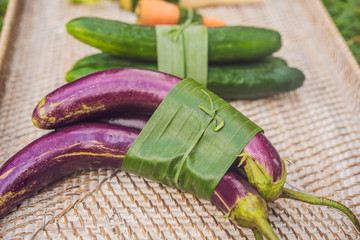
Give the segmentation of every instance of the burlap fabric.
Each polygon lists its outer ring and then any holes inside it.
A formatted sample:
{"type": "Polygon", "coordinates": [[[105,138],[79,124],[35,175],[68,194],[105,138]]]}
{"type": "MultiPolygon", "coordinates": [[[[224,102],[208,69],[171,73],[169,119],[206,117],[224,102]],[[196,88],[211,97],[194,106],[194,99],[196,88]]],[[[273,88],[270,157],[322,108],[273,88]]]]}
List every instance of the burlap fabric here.
{"type": "MultiPolygon", "coordinates": [[[[321,196],[330,197],[347,205],[360,217],[360,116],[360,69],[327,13],[320,0],[265,0],[259,4],[202,8],[201,12],[224,19],[230,25],[241,24],[268,27],[279,31],[283,38],[283,47],[275,55],[285,58],[291,66],[300,68],[306,75],[305,84],[296,91],[261,100],[232,102],[237,108],[265,129],[266,134],[283,156],[298,160],[288,167],[287,187],[321,196]]],[[[76,173],[61,179],[24,202],[15,210],[0,220],[0,238],[7,239],[253,239],[252,231],[237,227],[223,217],[223,213],[210,203],[152,181],[120,171],[99,170],[76,173]]],[[[77,59],[98,51],[79,42],[66,33],[65,23],[76,16],[90,15],[135,22],[135,15],[119,9],[117,2],[103,2],[97,5],[72,5],[64,0],[10,0],[0,47],[0,164],[4,163],[13,154],[46,131],[37,129],[31,124],[31,114],[34,107],[43,96],[64,83],[64,75],[77,59]]],[[[279,200],[269,205],[271,224],[281,239],[360,239],[359,234],[348,219],[334,210],[324,207],[319,207],[288,200],[279,200]]]]}

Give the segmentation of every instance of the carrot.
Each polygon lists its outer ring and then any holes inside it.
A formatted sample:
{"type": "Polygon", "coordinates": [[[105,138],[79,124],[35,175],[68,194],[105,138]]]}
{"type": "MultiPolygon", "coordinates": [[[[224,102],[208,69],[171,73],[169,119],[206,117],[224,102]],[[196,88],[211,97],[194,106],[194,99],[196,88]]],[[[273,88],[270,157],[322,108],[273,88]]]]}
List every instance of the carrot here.
{"type": "MultiPolygon", "coordinates": [[[[187,14],[192,11],[182,8],[175,4],[164,1],[152,0],[140,0],[135,11],[138,17],[138,24],[143,25],[171,24],[176,24],[180,23],[184,20],[182,15],[187,14]]],[[[226,25],[225,22],[219,19],[213,18],[207,16],[201,15],[194,11],[194,17],[200,17],[202,24],[209,27],[222,26],[226,25]]]]}
{"type": "Polygon", "coordinates": [[[203,24],[204,25],[209,27],[213,27],[224,26],[226,25],[224,21],[220,19],[214,18],[204,15],[202,16],[203,24]]]}
{"type": "Polygon", "coordinates": [[[260,0],[179,0],[179,4],[185,7],[189,7],[194,8],[210,6],[219,5],[229,5],[240,4],[244,4],[257,3],[262,1],[260,0]]]}
{"type": "Polygon", "coordinates": [[[163,1],[151,0],[145,1],[140,1],[137,6],[135,12],[138,17],[138,24],[143,25],[169,24],[177,24],[180,18],[180,10],[178,6],[174,4],[163,1]]]}

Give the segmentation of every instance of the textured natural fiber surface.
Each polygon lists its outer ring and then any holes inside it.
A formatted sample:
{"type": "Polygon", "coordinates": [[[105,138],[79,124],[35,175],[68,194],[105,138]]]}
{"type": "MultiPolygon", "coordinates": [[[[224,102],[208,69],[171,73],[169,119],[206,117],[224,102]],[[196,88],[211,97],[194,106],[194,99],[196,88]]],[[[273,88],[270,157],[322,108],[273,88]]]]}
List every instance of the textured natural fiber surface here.
{"type": "MultiPolygon", "coordinates": [[[[283,35],[283,47],[276,55],[285,58],[291,66],[297,67],[304,71],[306,78],[304,86],[293,92],[255,101],[237,101],[232,104],[262,127],[282,156],[298,160],[288,168],[287,188],[332,198],[346,204],[360,217],[360,69],[319,0],[263,0],[263,2],[251,5],[226,6],[203,8],[201,12],[224,19],[229,25],[242,24],[269,27],[277,30],[283,35]]],[[[197,199],[190,195],[121,171],[100,170],[77,173],[61,179],[22,203],[18,208],[0,220],[0,238],[7,239],[205,239],[253,239],[251,231],[235,227],[211,203],[197,199]]],[[[98,51],[77,41],[66,33],[65,23],[76,16],[91,15],[134,22],[136,18],[131,13],[120,10],[116,2],[103,2],[97,5],[72,5],[64,0],[10,0],[9,10],[0,44],[0,165],[21,148],[47,131],[35,129],[31,122],[32,109],[43,96],[65,82],[64,77],[66,72],[77,59],[98,51]]],[[[359,234],[348,219],[338,212],[325,207],[312,206],[289,200],[278,200],[270,205],[270,222],[281,239],[360,239],[359,234]]]]}

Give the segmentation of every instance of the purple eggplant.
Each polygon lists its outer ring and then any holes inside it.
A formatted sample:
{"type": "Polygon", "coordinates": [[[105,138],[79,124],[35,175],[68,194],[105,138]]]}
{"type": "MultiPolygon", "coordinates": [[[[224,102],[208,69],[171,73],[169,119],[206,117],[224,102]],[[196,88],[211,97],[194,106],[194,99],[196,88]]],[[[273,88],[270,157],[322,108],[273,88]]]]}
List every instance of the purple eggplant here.
{"type": "Polygon", "coordinates": [[[152,114],[168,93],[181,79],[172,75],[150,70],[144,70],[132,68],[128,68],[107,70],[92,74],[65,85],[57,89],[42,99],[33,112],[32,120],[35,126],[45,129],[52,129],[62,127],[72,123],[94,118],[109,116],[121,113],[129,113],[152,114]]]}
{"type": "MultiPolygon", "coordinates": [[[[25,147],[8,160],[0,169],[0,219],[24,200],[52,182],[72,172],[87,169],[107,168],[112,169],[121,169],[123,159],[130,146],[138,135],[139,130],[103,123],[83,123],[54,131],[36,140],[25,147]]],[[[228,172],[220,181],[212,197],[212,202],[225,212],[232,221],[241,226],[254,229],[269,239],[278,239],[267,221],[268,211],[265,202],[251,185],[235,173],[228,172]]]]}
{"type": "Polygon", "coordinates": [[[217,185],[211,198],[211,202],[216,205],[227,214],[228,218],[240,226],[253,229],[256,236],[257,230],[268,239],[277,239],[272,229],[267,220],[268,214],[267,206],[265,201],[253,187],[246,180],[230,169],[223,177],[217,185]]]}
{"type": "Polygon", "coordinates": [[[356,216],[349,208],[342,204],[333,200],[327,198],[314,196],[309,194],[299,192],[284,188],[287,173],[285,165],[285,160],[280,158],[279,154],[270,142],[262,133],[259,133],[253,137],[243,150],[238,159],[234,164],[240,166],[237,170],[240,174],[246,177],[247,179],[266,200],[275,200],[280,197],[301,201],[311,204],[332,207],[339,210],[348,216],[359,232],[360,230],[360,223],[356,216]]]}
{"type": "Polygon", "coordinates": [[[280,158],[280,155],[271,143],[262,132],[257,133],[245,147],[239,156],[237,164],[241,166],[240,171],[248,180],[261,194],[266,200],[276,200],[281,195],[286,179],[287,174],[284,160],[280,158]]]}
{"type": "Polygon", "coordinates": [[[101,168],[116,169],[120,169],[123,158],[132,143],[139,133],[139,130],[99,123],[88,123],[76,125],[49,133],[32,142],[6,161],[0,169],[0,218],[8,213],[11,209],[36,192],[55,180],[75,171],[86,169],[96,169],[101,168]]]}
{"type": "MultiPolygon", "coordinates": [[[[131,68],[123,69],[104,70],[103,71],[88,75],[65,85],[55,90],[51,93],[43,98],[33,111],[33,122],[35,126],[42,128],[49,129],[61,127],[73,123],[96,118],[102,116],[130,113],[134,113],[151,114],[162,101],[167,94],[181,79],[171,75],[151,70],[131,68]]],[[[280,157],[276,150],[262,133],[259,133],[250,141],[238,158],[238,165],[241,166],[240,170],[248,180],[256,189],[264,199],[272,201],[280,197],[290,198],[314,204],[330,206],[338,209],[346,214],[352,221],[360,232],[360,225],[355,215],[347,208],[343,205],[334,201],[301,193],[295,194],[295,192],[284,188],[286,177],[286,169],[284,161],[280,157]]]]}

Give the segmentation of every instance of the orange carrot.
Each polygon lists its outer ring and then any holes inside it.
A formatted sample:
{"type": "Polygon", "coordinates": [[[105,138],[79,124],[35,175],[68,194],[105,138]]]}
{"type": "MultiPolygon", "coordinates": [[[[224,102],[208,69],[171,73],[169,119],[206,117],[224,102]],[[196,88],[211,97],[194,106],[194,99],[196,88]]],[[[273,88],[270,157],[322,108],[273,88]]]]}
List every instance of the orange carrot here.
{"type": "Polygon", "coordinates": [[[174,4],[163,1],[151,0],[147,0],[145,1],[139,1],[137,6],[135,12],[138,17],[138,24],[143,25],[169,24],[177,24],[180,17],[180,11],[178,6],[174,4]]]}
{"type": "Polygon", "coordinates": [[[220,19],[214,18],[204,15],[202,15],[203,24],[204,26],[213,27],[224,26],[226,25],[224,21],[220,19]]]}
{"type": "Polygon", "coordinates": [[[226,25],[224,21],[206,16],[200,14],[194,11],[182,8],[175,4],[164,1],[154,0],[142,0],[138,2],[137,7],[135,11],[138,17],[138,24],[143,25],[171,24],[180,24],[186,20],[186,16],[191,13],[194,17],[194,20],[200,19],[203,25],[210,27],[218,26],[222,26],[226,25]]]}

